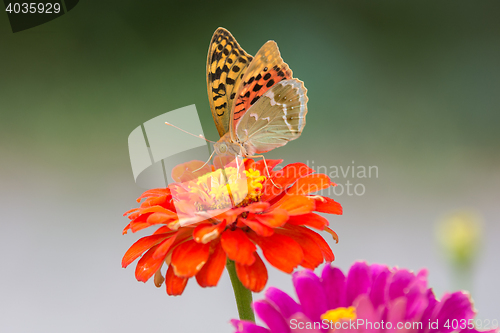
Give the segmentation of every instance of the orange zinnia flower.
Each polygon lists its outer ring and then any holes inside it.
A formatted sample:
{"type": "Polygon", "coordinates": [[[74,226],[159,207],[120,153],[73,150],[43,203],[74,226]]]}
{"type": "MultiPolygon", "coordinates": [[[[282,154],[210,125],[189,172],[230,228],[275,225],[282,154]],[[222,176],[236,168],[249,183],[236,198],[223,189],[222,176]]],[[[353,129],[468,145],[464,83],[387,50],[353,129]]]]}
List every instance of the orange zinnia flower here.
{"type": "Polygon", "coordinates": [[[271,170],[282,160],[267,160],[267,171],[263,162],[246,159],[240,167],[229,164],[222,169],[209,165],[197,170],[204,162],[194,161],[178,165],[171,173],[176,182],[167,188],[148,190],[137,200],[146,199],[140,206],[125,213],[131,221],[124,230],[124,235],[129,229],[133,232],[152,226],[161,225],[152,235],[141,238],[129,248],[122,260],[122,266],[126,267],[140,256],[135,273],[137,280],[145,282],[154,275],[155,286],[160,287],[165,280],[168,295],[181,295],[189,278],[194,276],[201,287],[216,286],[222,274],[228,258],[235,262],[237,276],[245,287],[254,292],[262,291],[267,282],[268,276],[266,266],[256,250],[260,247],[265,258],[271,265],[289,274],[298,266],[314,269],[324,261],[330,262],[334,260],[334,255],[325,240],[310,228],[328,231],[338,243],[337,235],[329,228],[327,219],[313,212],[342,214],[342,207],[332,199],[310,193],[335,185],[325,174],[314,174],[314,170],[301,163],[290,164],[278,171],[271,170]],[[169,266],[164,277],[160,270],[165,262],[169,266]]]}

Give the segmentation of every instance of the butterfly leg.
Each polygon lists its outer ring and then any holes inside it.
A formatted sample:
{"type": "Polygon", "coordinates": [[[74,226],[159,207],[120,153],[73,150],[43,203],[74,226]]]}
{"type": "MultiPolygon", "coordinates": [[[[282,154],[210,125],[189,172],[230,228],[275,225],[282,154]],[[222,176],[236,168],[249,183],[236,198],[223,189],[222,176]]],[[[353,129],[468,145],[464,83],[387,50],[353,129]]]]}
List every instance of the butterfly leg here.
{"type": "Polygon", "coordinates": [[[265,158],[263,155],[255,155],[253,156],[246,156],[249,158],[258,158],[258,157],[262,158],[265,165],[265,170],[266,168],[268,178],[275,187],[279,189],[282,189],[282,187],[278,185],[275,184],[270,175],[268,166],[267,165],[265,158]]]}

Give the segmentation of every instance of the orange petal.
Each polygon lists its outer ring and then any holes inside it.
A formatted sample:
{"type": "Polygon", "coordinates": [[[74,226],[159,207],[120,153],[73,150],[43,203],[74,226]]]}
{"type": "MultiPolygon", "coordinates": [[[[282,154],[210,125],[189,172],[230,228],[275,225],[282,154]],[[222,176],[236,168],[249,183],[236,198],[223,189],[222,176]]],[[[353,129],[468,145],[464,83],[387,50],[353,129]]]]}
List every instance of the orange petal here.
{"type": "Polygon", "coordinates": [[[300,265],[305,268],[314,269],[318,266],[323,262],[323,255],[321,250],[317,244],[316,245],[315,239],[309,236],[307,232],[303,232],[304,227],[298,227],[294,228],[279,229],[276,232],[290,237],[296,241],[301,247],[304,253],[304,258],[300,265]]]}
{"type": "MultiPolygon", "coordinates": [[[[314,231],[304,227],[301,231],[302,232],[306,233],[315,240],[315,242],[320,249],[323,254],[323,256],[327,262],[331,262],[335,260],[335,257],[330,247],[323,237],[314,231]]],[[[287,227],[294,227],[296,226],[287,225],[287,227]]],[[[325,230],[330,228],[326,227],[325,226],[325,230]]]]}
{"type": "Polygon", "coordinates": [[[246,233],[239,229],[233,230],[227,230],[222,234],[221,239],[221,243],[222,247],[229,258],[234,261],[240,263],[244,265],[252,265],[255,260],[255,255],[256,247],[254,243],[247,237],[246,233]]]}
{"type": "Polygon", "coordinates": [[[180,201],[176,201],[176,204],[177,212],[179,212],[179,215],[191,214],[196,211],[195,201],[193,200],[178,200],[180,201]]]}
{"type": "Polygon", "coordinates": [[[171,234],[159,234],[157,235],[153,235],[144,237],[135,242],[126,252],[122,259],[122,267],[125,268],[136,259],[142,255],[142,253],[172,236],[171,234]]]}
{"type": "Polygon", "coordinates": [[[139,213],[136,217],[131,220],[131,223],[147,222],[148,217],[154,213],[139,213]]]}
{"type": "Polygon", "coordinates": [[[166,208],[169,209],[175,208],[172,204],[171,200],[173,196],[169,195],[167,196],[155,197],[151,197],[147,199],[141,204],[140,208],[145,208],[158,205],[166,208]]]}
{"type": "Polygon", "coordinates": [[[270,208],[273,209],[279,208],[287,210],[289,216],[300,215],[309,213],[313,211],[315,207],[315,203],[314,199],[311,199],[307,197],[299,195],[287,195],[284,196],[270,208]]]}
{"type": "Polygon", "coordinates": [[[154,275],[157,270],[161,267],[163,263],[163,259],[156,259],[152,257],[154,253],[158,247],[158,244],[147,251],[138,262],[135,272],[136,279],[139,281],[146,282],[150,277],[154,275]]]}
{"type": "Polygon", "coordinates": [[[259,213],[263,212],[269,208],[270,204],[266,202],[256,202],[244,207],[235,208],[228,210],[224,210],[221,214],[214,216],[215,219],[222,220],[226,220],[226,223],[229,224],[235,222],[237,217],[241,214],[245,212],[252,213],[259,213]]]}
{"type": "Polygon", "coordinates": [[[245,170],[249,170],[251,168],[255,170],[255,165],[254,167],[255,163],[253,159],[251,159],[248,158],[244,160],[244,164],[245,170]]]}
{"type": "Polygon", "coordinates": [[[171,174],[173,180],[177,182],[184,182],[196,179],[201,176],[205,175],[207,173],[212,171],[210,164],[206,166],[204,161],[193,160],[185,163],[180,164],[173,168],[171,174]]]}
{"type": "Polygon", "coordinates": [[[122,234],[123,235],[127,234],[128,230],[132,228],[131,227],[130,223],[123,229],[122,234]]]}
{"type": "Polygon", "coordinates": [[[261,198],[262,201],[268,201],[275,197],[285,190],[291,185],[299,178],[303,177],[314,172],[315,171],[303,163],[293,163],[287,165],[282,169],[278,171],[273,172],[271,175],[274,183],[279,186],[283,190],[278,191],[271,182],[266,182],[266,185],[274,187],[270,190],[266,188],[261,198]]]}
{"type": "Polygon", "coordinates": [[[182,243],[173,250],[171,264],[173,266],[175,274],[180,277],[191,277],[197,274],[201,269],[208,259],[210,252],[210,244],[204,244],[198,243],[193,240],[189,240],[189,241],[182,243]]]}
{"type": "Polygon", "coordinates": [[[167,226],[163,226],[159,228],[152,234],[158,234],[165,233],[173,231],[174,230],[172,230],[167,226]]]}
{"type": "Polygon", "coordinates": [[[153,189],[145,191],[137,200],[139,203],[142,198],[151,197],[158,197],[170,195],[170,193],[171,193],[169,188],[156,188],[158,189],[153,189]]]}
{"type": "Polygon", "coordinates": [[[176,276],[174,273],[174,269],[173,269],[172,265],[170,265],[167,270],[165,278],[166,290],[168,295],[173,296],[177,296],[182,294],[187,284],[188,280],[188,278],[184,278],[176,276]]]}
{"type": "Polygon", "coordinates": [[[236,262],[235,264],[236,270],[237,275],[242,284],[248,289],[254,292],[259,292],[263,290],[267,282],[268,278],[267,268],[260,257],[256,252],[255,254],[255,261],[251,266],[241,264],[236,262]]]}
{"type": "Polygon", "coordinates": [[[267,237],[273,234],[274,232],[273,228],[267,226],[257,221],[248,219],[239,218],[238,221],[243,223],[251,229],[258,235],[263,237],[267,237]]]}
{"type": "Polygon", "coordinates": [[[156,205],[158,206],[153,206],[145,208],[141,208],[141,214],[152,213],[163,213],[168,215],[177,216],[177,214],[176,213],[161,206],[156,205]]]}
{"type": "Polygon", "coordinates": [[[154,275],[154,282],[155,286],[159,288],[163,283],[165,279],[162,274],[161,271],[161,266],[160,269],[157,270],[154,275]]]}
{"type": "Polygon", "coordinates": [[[123,216],[129,215],[130,214],[139,210],[139,208],[136,208],[132,209],[124,213],[123,216]]]}
{"type": "Polygon", "coordinates": [[[241,207],[245,210],[244,211],[251,213],[259,213],[263,212],[270,207],[270,204],[266,202],[255,202],[245,207],[241,207]]]}
{"type": "Polygon", "coordinates": [[[322,174],[311,174],[304,177],[298,179],[287,191],[288,194],[303,195],[313,192],[316,192],[331,186],[330,178],[326,175],[322,174]]]}
{"type": "Polygon", "coordinates": [[[177,234],[175,234],[175,235],[166,240],[165,239],[162,243],[161,242],[153,255],[154,260],[155,259],[163,259],[165,258],[167,254],[172,248],[173,243],[175,242],[177,238],[177,234]]]}
{"type": "Polygon", "coordinates": [[[141,222],[139,223],[131,223],[131,228],[130,228],[133,233],[137,232],[138,231],[142,230],[151,226],[149,223],[145,222],[141,222]]]}
{"type": "Polygon", "coordinates": [[[327,227],[325,227],[325,231],[326,231],[331,234],[334,239],[338,244],[339,240],[337,233],[331,229],[327,227]]]}
{"type": "Polygon", "coordinates": [[[193,237],[196,242],[205,244],[219,237],[226,227],[226,223],[223,222],[218,224],[214,224],[206,223],[198,225],[193,232],[193,237]]]}
{"type": "Polygon", "coordinates": [[[173,237],[160,243],[157,249],[153,255],[154,259],[161,258],[165,258],[168,254],[171,251],[178,245],[182,243],[188,239],[192,237],[191,229],[183,228],[178,231],[173,237]]]}
{"type": "Polygon", "coordinates": [[[268,237],[261,237],[249,231],[249,237],[260,246],[265,257],[271,265],[287,273],[291,273],[304,259],[304,254],[300,245],[296,241],[289,237],[284,235],[274,233],[274,234],[268,237]]]}
{"type": "Polygon", "coordinates": [[[214,246],[214,251],[210,256],[208,260],[201,270],[196,275],[196,279],[198,283],[201,287],[212,287],[217,285],[224,270],[226,263],[227,257],[219,242],[214,246]]]}
{"type": "MultiPolygon", "coordinates": [[[[147,213],[145,214],[139,214],[134,218],[132,220],[129,225],[132,232],[134,233],[138,231],[146,228],[150,226],[150,225],[151,224],[147,223],[147,218],[153,213],[147,213]]],[[[131,215],[128,217],[130,218],[133,216],[131,215]]]]}
{"type": "Polygon", "coordinates": [[[330,198],[326,197],[322,197],[323,200],[316,200],[316,206],[315,211],[326,213],[341,215],[342,215],[343,211],[343,209],[341,205],[337,202],[330,198]]]}
{"type": "Polygon", "coordinates": [[[320,230],[324,230],[325,226],[329,226],[329,221],[325,218],[317,214],[313,213],[307,213],[309,214],[298,215],[290,217],[287,223],[299,226],[297,225],[303,225],[311,227],[320,230]]]}
{"type": "Polygon", "coordinates": [[[266,160],[265,164],[263,159],[253,163],[252,167],[251,168],[255,170],[258,170],[261,174],[267,178],[271,172],[272,169],[283,161],[282,159],[276,160],[266,159],[266,160]],[[265,167],[267,163],[268,171],[265,170],[265,167]]]}
{"type": "Polygon", "coordinates": [[[162,224],[166,224],[172,221],[178,219],[177,214],[171,214],[161,213],[157,212],[152,214],[147,218],[147,222],[151,225],[162,224]]]}
{"type": "Polygon", "coordinates": [[[254,219],[255,219],[263,224],[272,228],[275,228],[283,226],[287,221],[289,217],[288,216],[288,212],[284,209],[278,208],[264,214],[255,214],[253,215],[254,219]]]}

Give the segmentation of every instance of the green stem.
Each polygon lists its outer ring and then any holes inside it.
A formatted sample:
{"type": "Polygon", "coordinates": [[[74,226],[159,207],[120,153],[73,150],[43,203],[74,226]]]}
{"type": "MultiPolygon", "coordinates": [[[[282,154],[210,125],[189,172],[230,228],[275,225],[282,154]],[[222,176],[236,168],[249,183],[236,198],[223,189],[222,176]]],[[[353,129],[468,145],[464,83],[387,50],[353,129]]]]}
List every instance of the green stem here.
{"type": "Polygon", "coordinates": [[[228,259],[226,265],[232,284],[239,314],[240,320],[247,320],[255,322],[255,316],[251,306],[252,302],[252,295],[251,291],[244,287],[237,276],[234,261],[228,259]]]}

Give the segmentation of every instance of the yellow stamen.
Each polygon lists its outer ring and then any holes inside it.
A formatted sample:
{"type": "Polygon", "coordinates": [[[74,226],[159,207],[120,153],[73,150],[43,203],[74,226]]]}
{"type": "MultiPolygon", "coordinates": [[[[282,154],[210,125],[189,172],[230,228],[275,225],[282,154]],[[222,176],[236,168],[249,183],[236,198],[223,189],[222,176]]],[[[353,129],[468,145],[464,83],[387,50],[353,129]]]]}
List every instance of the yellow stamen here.
{"type": "Polygon", "coordinates": [[[228,167],[223,170],[219,168],[213,172],[208,173],[200,177],[194,182],[189,187],[190,192],[195,193],[201,197],[208,206],[196,203],[197,210],[214,209],[221,209],[235,206],[243,206],[259,200],[262,193],[263,183],[267,178],[261,175],[258,170],[249,169],[244,171],[244,175],[240,172],[238,175],[238,169],[233,167],[228,167]]]}
{"type": "Polygon", "coordinates": [[[257,170],[250,169],[244,171],[247,178],[247,182],[248,192],[247,199],[251,200],[252,201],[256,201],[261,198],[260,197],[262,193],[261,192],[263,185],[262,183],[266,180],[266,177],[261,175],[259,171],[257,170]]]}
{"type": "Polygon", "coordinates": [[[341,307],[334,309],[328,311],[321,316],[322,321],[323,320],[327,320],[333,323],[339,322],[345,320],[356,320],[357,316],[356,315],[356,310],[353,306],[346,308],[345,307],[341,307]]]}

